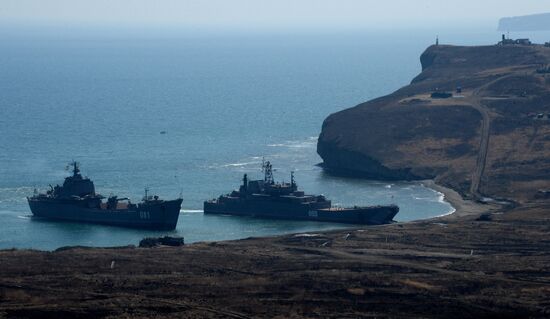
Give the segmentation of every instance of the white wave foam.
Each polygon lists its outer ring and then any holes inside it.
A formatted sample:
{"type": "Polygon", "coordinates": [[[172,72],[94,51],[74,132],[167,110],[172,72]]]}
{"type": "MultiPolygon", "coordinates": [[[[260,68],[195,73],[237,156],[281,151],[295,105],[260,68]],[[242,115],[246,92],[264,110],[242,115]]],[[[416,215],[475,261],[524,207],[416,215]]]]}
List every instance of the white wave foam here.
{"type": "Polygon", "coordinates": [[[180,213],[203,213],[203,210],[198,210],[186,209],[182,209],[181,208],[180,213]]]}
{"type": "Polygon", "coordinates": [[[220,167],[240,167],[252,165],[257,165],[261,163],[262,162],[256,161],[252,161],[254,162],[249,162],[233,163],[225,164],[220,167]]]}
{"type": "Polygon", "coordinates": [[[318,234],[295,234],[294,237],[319,237],[322,235],[318,234]]]}
{"type": "Polygon", "coordinates": [[[416,200],[429,201],[434,201],[433,198],[429,197],[420,197],[414,196],[412,197],[416,200]]]}
{"type": "Polygon", "coordinates": [[[22,192],[27,192],[31,191],[31,192],[35,189],[34,187],[26,186],[22,186],[20,187],[4,187],[0,188],[0,192],[13,192],[17,193],[22,192]]]}
{"type": "Polygon", "coordinates": [[[441,203],[448,203],[445,200],[445,195],[443,193],[439,192],[436,193],[438,193],[438,197],[437,201],[441,203]]]}
{"type": "Polygon", "coordinates": [[[450,208],[448,212],[437,216],[438,217],[440,217],[450,215],[456,212],[456,210],[449,202],[445,201],[445,197],[444,193],[437,191],[434,190],[434,192],[436,192],[438,196],[437,198],[437,202],[449,205],[450,208]]]}
{"type": "Polygon", "coordinates": [[[315,146],[315,143],[303,142],[301,143],[283,143],[273,144],[269,144],[266,146],[273,147],[277,147],[296,148],[310,148],[315,146]]]}
{"type": "Polygon", "coordinates": [[[451,209],[446,213],[436,216],[437,217],[441,217],[445,216],[450,215],[456,212],[456,209],[455,208],[451,206],[451,209]]]}
{"type": "MultiPolygon", "coordinates": [[[[211,169],[230,168],[238,168],[242,167],[255,165],[259,166],[261,163],[261,161],[252,161],[250,162],[241,162],[233,163],[221,164],[217,164],[217,163],[212,165],[206,166],[206,168],[211,169]]],[[[256,159],[256,157],[255,157],[252,159],[256,159]]]]}
{"type": "Polygon", "coordinates": [[[286,141],[279,143],[268,144],[267,146],[270,147],[276,147],[297,148],[308,148],[315,147],[317,142],[317,137],[309,137],[305,140],[292,140],[286,141]]]}

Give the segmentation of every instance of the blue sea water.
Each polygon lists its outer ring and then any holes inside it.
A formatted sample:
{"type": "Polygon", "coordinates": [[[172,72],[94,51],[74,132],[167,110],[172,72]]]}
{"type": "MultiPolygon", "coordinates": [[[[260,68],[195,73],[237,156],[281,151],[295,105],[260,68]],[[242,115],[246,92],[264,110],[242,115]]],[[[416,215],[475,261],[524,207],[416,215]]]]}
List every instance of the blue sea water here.
{"type": "Polygon", "coordinates": [[[31,218],[26,199],[37,188],[42,191],[50,184],[60,183],[67,174],[63,167],[73,158],[81,163],[83,173],[95,181],[97,191],[105,195],[114,194],[139,200],[145,187],[165,198],[184,197],[183,208],[176,231],[167,234],[184,236],[187,242],[220,240],[330,229],[349,226],[323,223],[278,221],[222,216],[203,216],[202,201],[237,188],[243,173],[261,178],[260,166],[263,156],[274,163],[276,179],[289,181],[289,171],[295,170],[298,185],[309,193],[324,194],[340,206],[397,203],[402,209],[396,220],[405,221],[427,218],[451,212],[452,208],[440,194],[417,183],[368,181],[329,176],[316,166],[321,160],[316,153],[316,143],[322,122],[329,114],[388,93],[408,83],[420,71],[419,54],[435,40],[430,32],[417,35],[357,33],[335,34],[268,35],[240,34],[213,35],[165,34],[161,36],[89,33],[84,34],[5,33],[0,33],[0,248],[23,248],[52,249],[68,245],[109,246],[136,244],[143,237],[167,233],[82,224],[50,222],[31,218]]]}

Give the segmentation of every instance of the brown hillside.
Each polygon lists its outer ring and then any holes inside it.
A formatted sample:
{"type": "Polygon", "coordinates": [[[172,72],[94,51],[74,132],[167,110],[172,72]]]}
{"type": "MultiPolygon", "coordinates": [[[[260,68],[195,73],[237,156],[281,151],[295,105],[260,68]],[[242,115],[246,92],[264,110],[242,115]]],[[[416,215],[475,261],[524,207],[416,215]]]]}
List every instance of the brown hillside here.
{"type": "Polygon", "coordinates": [[[438,182],[467,194],[511,198],[519,201],[533,199],[539,189],[550,188],[550,74],[538,73],[537,69],[550,63],[550,48],[539,46],[477,46],[476,47],[430,46],[421,56],[423,71],[407,86],[389,95],[331,115],[325,120],[318,144],[318,152],[323,159],[326,168],[338,173],[347,173],[382,179],[418,179],[435,178],[438,182]],[[435,90],[452,92],[459,86],[463,88],[462,94],[448,99],[432,99],[429,94],[435,90]]]}

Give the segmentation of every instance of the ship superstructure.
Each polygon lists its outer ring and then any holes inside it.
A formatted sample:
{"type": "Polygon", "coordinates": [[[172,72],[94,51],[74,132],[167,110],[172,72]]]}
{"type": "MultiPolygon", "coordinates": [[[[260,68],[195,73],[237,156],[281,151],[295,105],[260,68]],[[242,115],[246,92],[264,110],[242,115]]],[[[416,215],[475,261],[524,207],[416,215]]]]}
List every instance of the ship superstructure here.
{"type": "Polygon", "coordinates": [[[77,162],[71,162],[72,175],[65,178],[63,185],[52,187],[45,193],[39,193],[27,198],[31,211],[34,216],[57,220],[104,224],[125,227],[170,230],[175,228],[178,220],[182,199],[168,200],[162,200],[157,196],[148,195],[147,190],[141,202],[134,204],[127,198],[119,198],[115,196],[109,196],[105,202],[105,197],[95,192],[95,187],[93,181],[81,175],[79,166],[77,162]]]}
{"type": "Polygon", "coordinates": [[[261,164],[264,175],[264,180],[249,180],[248,175],[244,174],[240,188],[232,192],[204,202],[204,214],[221,214],[247,216],[280,219],[321,221],[356,224],[383,224],[392,222],[394,216],[398,213],[399,208],[395,205],[341,208],[332,206],[331,202],[322,195],[309,195],[298,189],[293,172],[291,174],[291,183],[278,183],[274,181],[272,164],[268,161],[261,164]]]}

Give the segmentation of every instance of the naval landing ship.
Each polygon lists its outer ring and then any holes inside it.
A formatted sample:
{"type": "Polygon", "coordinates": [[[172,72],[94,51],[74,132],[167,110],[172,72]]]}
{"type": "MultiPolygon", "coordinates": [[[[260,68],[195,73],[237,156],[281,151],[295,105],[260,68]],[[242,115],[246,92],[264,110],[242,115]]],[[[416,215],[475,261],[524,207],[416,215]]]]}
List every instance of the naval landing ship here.
{"type": "Polygon", "coordinates": [[[178,219],[182,202],[181,198],[173,200],[162,200],[157,196],[149,196],[146,191],[145,196],[139,204],[132,204],[128,198],[119,198],[115,196],[109,196],[105,202],[105,197],[96,193],[94,184],[89,178],[81,176],[78,163],[72,161],[72,176],[66,177],[62,186],[58,185],[45,192],[27,198],[31,211],[34,216],[66,221],[92,223],[135,228],[143,228],[159,230],[170,230],[175,229],[178,219]]]}
{"type": "Polygon", "coordinates": [[[243,182],[239,189],[215,199],[204,202],[204,214],[221,214],[280,219],[317,221],[356,224],[378,225],[392,222],[399,209],[397,205],[341,208],[332,206],[331,201],[320,195],[307,195],[296,186],[293,173],[291,173],[291,183],[274,183],[272,164],[268,161],[262,164],[264,175],[264,180],[248,180],[247,174],[244,174],[243,182]]]}

